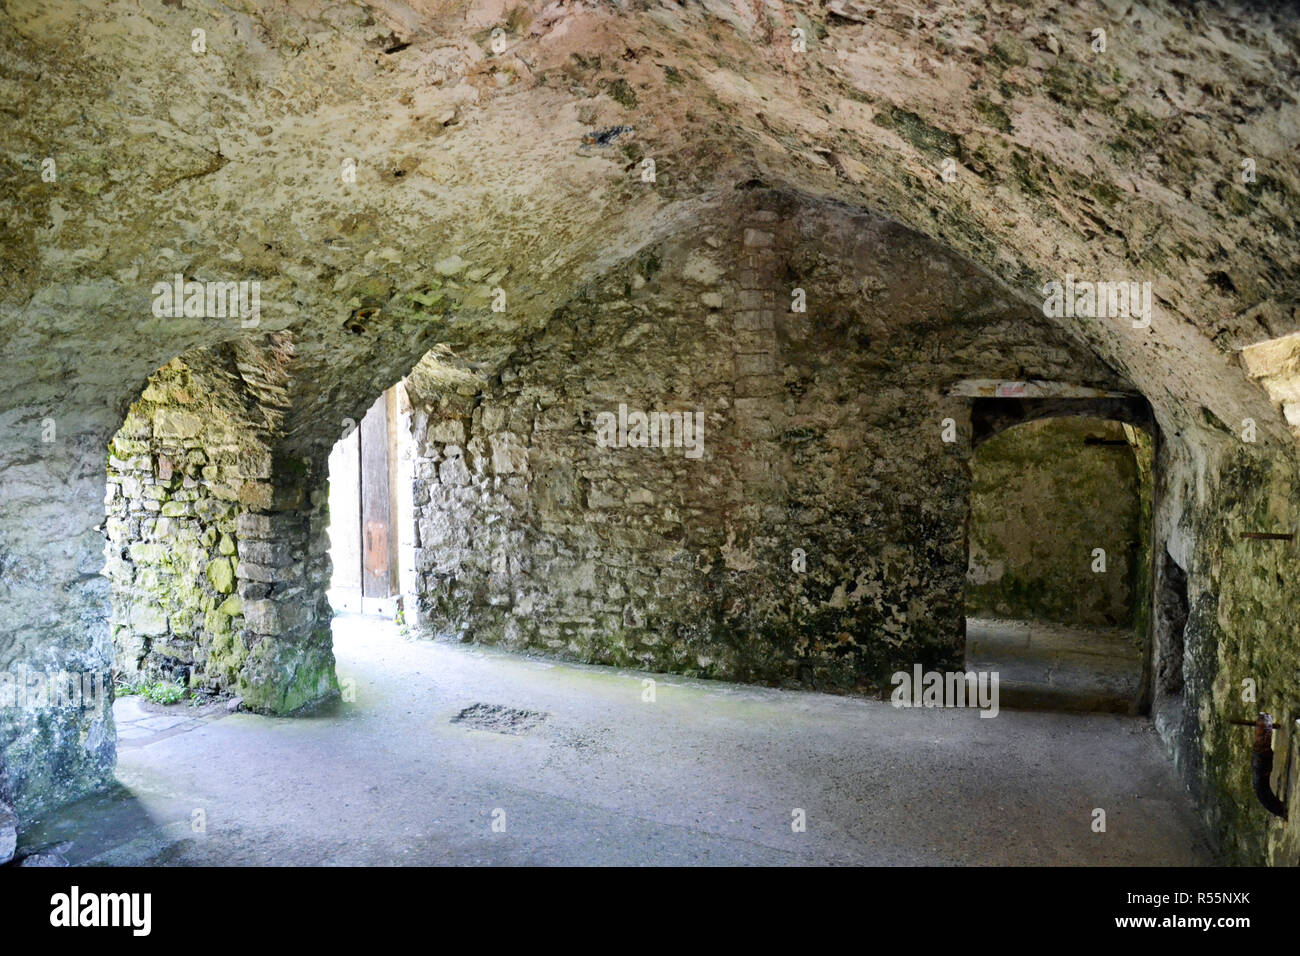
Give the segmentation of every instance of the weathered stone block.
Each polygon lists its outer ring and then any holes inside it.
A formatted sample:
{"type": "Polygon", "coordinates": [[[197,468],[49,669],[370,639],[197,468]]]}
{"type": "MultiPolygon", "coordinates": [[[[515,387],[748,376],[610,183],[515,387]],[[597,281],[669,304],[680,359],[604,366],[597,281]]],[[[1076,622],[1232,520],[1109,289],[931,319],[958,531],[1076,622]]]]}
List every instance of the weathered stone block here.
{"type": "Polygon", "coordinates": [[[777,395],[780,391],[781,383],[773,376],[750,376],[742,378],[738,378],[735,383],[735,393],[738,398],[752,398],[777,395]]]}
{"type": "Polygon", "coordinates": [[[293,631],[311,623],[314,617],[313,610],[301,601],[264,599],[244,602],[244,614],[245,626],[254,633],[273,636],[293,631]]]}
{"type": "Polygon", "coordinates": [[[132,630],[142,635],[162,635],[168,633],[167,617],[165,612],[160,606],[153,604],[137,603],[130,608],[130,626],[132,630]]]}
{"type": "Polygon", "coordinates": [[[714,285],[725,275],[725,270],[712,258],[699,250],[692,250],[682,267],[681,274],[683,279],[703,285],[714,285]]]}
{"type": "Polygon", "coordinates": [[[734,357],[734,369],[737,377],[770,375],[775,372],[776,368],[775,356],[769,353],[754,353],[750,354],[739,354],[734,357]]]}
{"type": "Polygon", "coordinates": [[[272,536],[272,521],[268,515],[249,512],[241,512],[237,518],[237,533],[239,538],[268,538],[272,536]]]}
{"type": "Polygon", "coordinates": [[[439,471],[439,477],[442,484],[454,487],[465,486],[470,483],[471,477],[469,470],[462,458],[449,458],[440,464],[439,471]]]}
{"type": "Polygon", "coordinates": [[[157,410],[154,420],[154,433],[157,438],[165,440],[200,436],[204,429],[204,423],[198,414],[169,407],[162,407],[157,410]]]}
{"type": "Polygon", "coordinates": [[[259,540],[249,540],[241,543],[239,550],[241,560],[277,568],[286,566],[292,563],[291,551],[289,543],[282,540],[265,541],[259,540]]]}
{"type": "MultiPolygon", "coordinates": [[[[238,500],[241,504],[258,509],[267,509],[271,508],[276,499],[277,489],[274,485],[263,482],[248,481],[241,486],[238,493],[238,500]]],[[[282,494],[289,490],[281,490],[282,494]]]]}
{"type": "Polygon", "coordinates": [[[214,589],[223,594],[228,594],[234,590],[234,572],[229,559],[221,557],[209,562],[206,571],[206,576],[214,589]]]}
{"type": "Polygon", "coordinates": [[[301,576],[297,568],[289,567],[275,567],[248,561],[241,561],[238,568],[239,577],[244,580],[266,583],[277,583],[295,580],[301,576]]]}
{"type": "Polygon", "coordinates": [[[438,419],[430,422],[426,435],[426,441],[431,443],[463,445],[465,440],[465,431],[464,424],[459,419],[438,419]]]}
{"type": "Polygon", "coordinates": [[[595,509],[601,509],[619,507],[622,503],[621,499],[597,487],[593,487],[588,490],[586,502],[588,508],[595,509]]]}
{"type": "Polygon", "coordinates": [[[238,674],[238,689],[246,708],[257,713],[289,714],[308,704],[338,694],[338,683],[335,674],[330,632],[325,629],[312,635],[304,642],[296,643],[265,639],[257,643],[247,654],[238,674]]]}
{"type": "Polygon", "coordinates": [[[204,626],[207,631],[214,635],[224,634],[230,631],[231,627],[231,619],[229,615],[221,613],[217,608],[206,612],[204,619],[204,626]]]}
{"type": "Polygon", "coordinates": [[[768,310],[754,309],[735,312],[734,323],[734,328],[739,331],[766,331],[775,329],[775,310],[768,310]]]}
{"type": "Polygon", "coordinates": [[[519,437],[507,431],[488,436],[491,450],[492,469],[495,474],[503,475],[527,472],[527,448],[519,437]]]}
{"type": "Polygon", "coordinates": [[[127,550],[130,560],[136,564],[143,564],[154,565],[159,564],[170,555],[168,550],[163,544],[142,542],[129,545],[127,550]]]}

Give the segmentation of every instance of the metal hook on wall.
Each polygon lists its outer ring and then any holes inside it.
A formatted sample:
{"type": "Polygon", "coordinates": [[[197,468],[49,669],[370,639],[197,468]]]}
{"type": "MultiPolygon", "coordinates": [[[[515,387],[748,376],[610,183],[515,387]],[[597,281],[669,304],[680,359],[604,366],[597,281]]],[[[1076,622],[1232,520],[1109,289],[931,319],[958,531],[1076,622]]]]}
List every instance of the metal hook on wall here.
{"type": "Polygon", "coordinates": [[[1274,756],[1272,745],[1274,726],[1272,715],[1261,711],[1256,721],[1242,720],[1233,720],[1229,722],[1235,725],[1255,727],[1255,734],[1252,748],[1251,771],[1253,789],[1261,804],[1272,814],[1286,820],[1288,816],[1286,805],[1272,790],[1271,784],[1274,756]]]}

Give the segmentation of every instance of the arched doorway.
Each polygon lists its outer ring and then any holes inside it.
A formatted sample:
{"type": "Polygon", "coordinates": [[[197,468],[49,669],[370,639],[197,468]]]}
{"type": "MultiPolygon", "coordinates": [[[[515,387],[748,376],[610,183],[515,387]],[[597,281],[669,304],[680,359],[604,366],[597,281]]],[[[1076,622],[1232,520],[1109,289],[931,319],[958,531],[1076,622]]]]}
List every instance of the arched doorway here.
{"type": "Polygon", "coordinates": [[[967,660],[972,668],[998,671],[1004,705],[1030,708],[1138,713],[1147,692],[1146,666],[1151,618],[1151,540],[1153,440],[1145,430],[1132,424],[1082,413],[1073,415],[1062,413],[986,432],[973,453],[966,598],[967,660]]]}

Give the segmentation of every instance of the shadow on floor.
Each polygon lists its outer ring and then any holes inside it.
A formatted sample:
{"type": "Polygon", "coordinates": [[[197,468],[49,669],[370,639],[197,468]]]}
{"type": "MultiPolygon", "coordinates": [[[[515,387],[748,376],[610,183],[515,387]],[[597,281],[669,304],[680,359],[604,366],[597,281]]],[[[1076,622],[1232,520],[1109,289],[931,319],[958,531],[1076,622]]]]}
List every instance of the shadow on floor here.
{"type": "MultiPolygon", "coordinates": [[[[160,823],[128,787],[116,782],[103,789],[30,823],[21,832],[14,862],[21,864],[28,856],[50,861],[38,865],[77,865],[89,862],[103,851],[157,830],[160,823]]],[[[24,865],[34,865],[31,860],[24,865]]]]}

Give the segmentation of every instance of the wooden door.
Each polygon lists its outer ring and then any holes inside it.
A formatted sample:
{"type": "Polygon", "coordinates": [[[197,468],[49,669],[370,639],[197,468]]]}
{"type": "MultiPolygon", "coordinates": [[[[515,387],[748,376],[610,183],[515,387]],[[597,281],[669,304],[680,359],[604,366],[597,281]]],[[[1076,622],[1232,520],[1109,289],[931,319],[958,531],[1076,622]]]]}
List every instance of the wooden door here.
{"type": "Polygon", "coordinates": [[[369,409],[354,432],[338,444],[330,455],[330,549],[333,567],[329,598],[336,610],[390,616],[396,612],[398,588],[398,541],[395,533],[396,507],[396,473],[395,424],[397,420],[395,392],[390,389],[369,409]]]}
{"type": "Polygon", "coordinates": [[[391,526],[389,453],[388,404],[386,395],[380,397],[367,412],[360,425],[360,455],[362,566],[362,599],[386,599],[393,595],[393,563],[391,559],[390,532],[391,526]]]}

